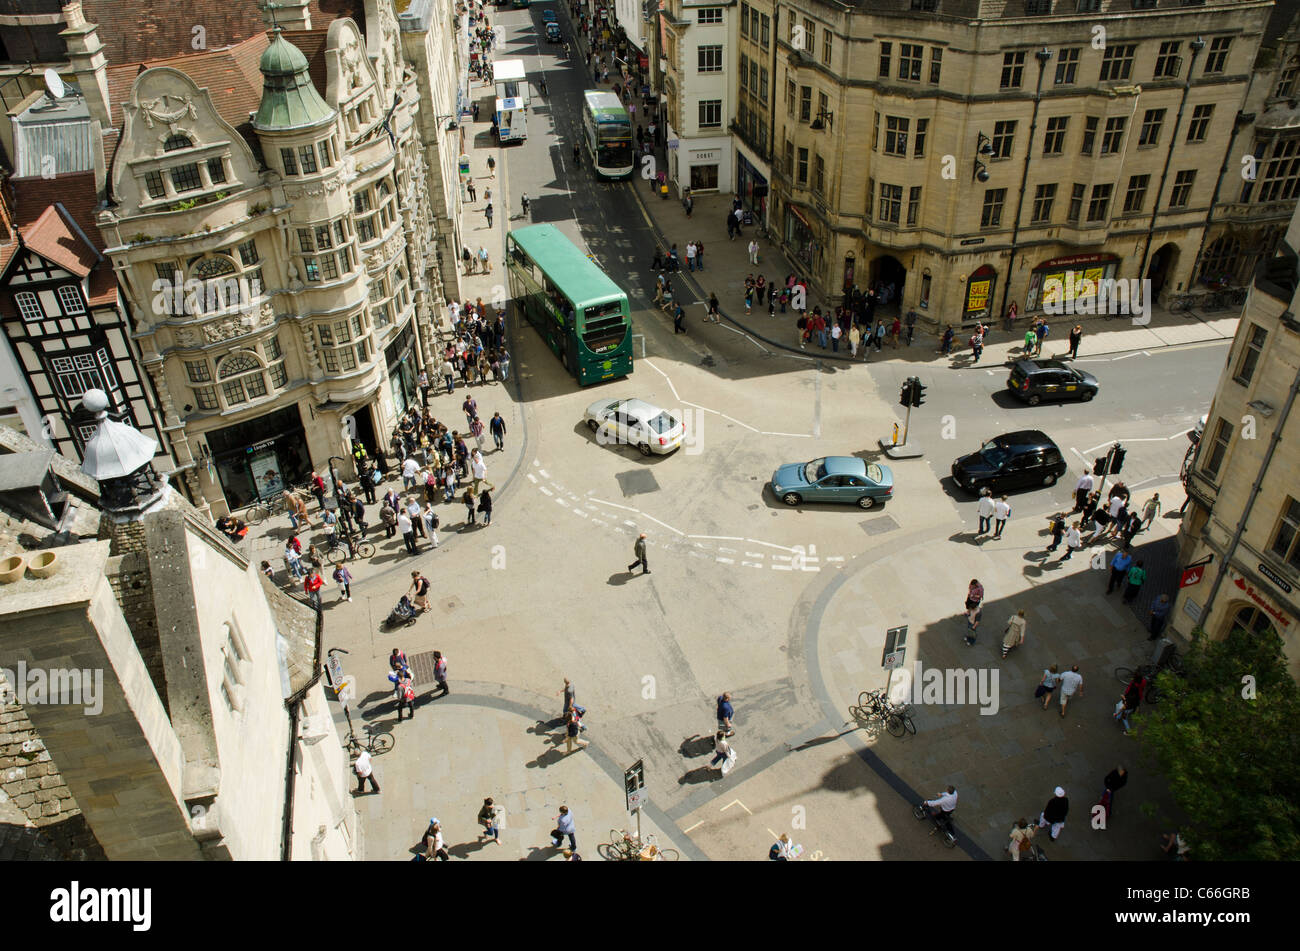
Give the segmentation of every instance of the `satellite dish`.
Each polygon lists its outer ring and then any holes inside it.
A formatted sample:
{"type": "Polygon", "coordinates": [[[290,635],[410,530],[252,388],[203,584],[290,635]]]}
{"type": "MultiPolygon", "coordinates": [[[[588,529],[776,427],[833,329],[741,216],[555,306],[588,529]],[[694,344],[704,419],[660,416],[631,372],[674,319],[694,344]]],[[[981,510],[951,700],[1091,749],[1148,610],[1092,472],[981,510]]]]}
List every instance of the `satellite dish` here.
{"type": "Polygon", "coordinates": [[[43,74],[45,87],[50,96],[56,100],[61,99],[66,93],[66,88],[64,83],[55,69],[51,67],[46,69],[43,74]]]}

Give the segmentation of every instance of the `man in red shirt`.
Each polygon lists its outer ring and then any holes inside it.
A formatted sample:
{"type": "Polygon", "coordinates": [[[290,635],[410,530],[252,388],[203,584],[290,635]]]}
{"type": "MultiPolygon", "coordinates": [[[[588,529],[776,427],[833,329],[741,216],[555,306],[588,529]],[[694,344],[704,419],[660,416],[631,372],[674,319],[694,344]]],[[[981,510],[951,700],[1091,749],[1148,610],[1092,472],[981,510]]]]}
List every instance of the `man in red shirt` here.
{"type": "Polygon", "coordinates": [[[321,599],[320,590],[323,586],[324,582],[317,569],[313,568],[308,574],[304,581],[304,589],[312,605],[319,611],[321,608],[321,599]]]}

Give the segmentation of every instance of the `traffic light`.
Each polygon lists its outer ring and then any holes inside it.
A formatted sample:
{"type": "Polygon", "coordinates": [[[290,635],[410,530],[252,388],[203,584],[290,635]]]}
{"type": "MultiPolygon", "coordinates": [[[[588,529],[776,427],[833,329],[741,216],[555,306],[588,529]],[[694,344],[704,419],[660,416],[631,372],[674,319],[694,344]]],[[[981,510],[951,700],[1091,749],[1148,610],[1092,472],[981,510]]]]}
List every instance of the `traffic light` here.
{"type": "Polygon", "coordinates": [[[913,392],[913,387],[915,382],[915,378],[908,378],[902,384],[899,403],[906,408],[912,406],[913,392]]]}
{"type": "Polygon", "coordinates": [[[1097,476],[1104,476],[1108,475],[1107,457],[1099,457],[1094,461],[1093,474],[1097,476]]]}
{"type": "Polygon", "coordinates": [[[925,393],[926,387],[916,378],[914,378],[912,388],[912,399],[911,406],[918,407],[924,403],[925,399],[925,393]]]}
{"type": "Polygon", "coordinates": [[[1120,474],[1122,466],[1126,453],[1125,449],[1117,444],[1111,453],[1110,474],[1120,474]]]}

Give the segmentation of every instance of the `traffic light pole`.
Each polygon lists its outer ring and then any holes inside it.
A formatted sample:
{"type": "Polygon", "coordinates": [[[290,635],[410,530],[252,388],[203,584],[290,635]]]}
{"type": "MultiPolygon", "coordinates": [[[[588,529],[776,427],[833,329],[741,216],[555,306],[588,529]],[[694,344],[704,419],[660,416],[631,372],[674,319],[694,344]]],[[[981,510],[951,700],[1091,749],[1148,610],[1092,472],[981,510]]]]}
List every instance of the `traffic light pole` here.
{"type": "Polygon", "coordinates": [[[906,407],[902,444],[896,443],[893,436],[879,439],[879,446],[890,459],[917,458],[923,456],[923,451],[909,444],[908,439],[910,424],[910,413],[914,404],[919,404],[922,398],[922,388],[919,378],[909,377],[903,384],[900,395],[900,403],[906,407]]]}

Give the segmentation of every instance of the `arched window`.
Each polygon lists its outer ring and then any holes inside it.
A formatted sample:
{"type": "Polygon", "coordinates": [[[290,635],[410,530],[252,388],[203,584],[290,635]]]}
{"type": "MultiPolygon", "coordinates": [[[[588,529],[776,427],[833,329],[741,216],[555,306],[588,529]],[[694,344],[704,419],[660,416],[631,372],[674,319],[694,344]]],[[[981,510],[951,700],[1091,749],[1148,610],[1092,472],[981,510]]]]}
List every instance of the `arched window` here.
{"type": "Polygon", "coordinates": [[[193,142],[188,136],[177,133],[172,133],[164,142],[164,152],[170,152],[193,147],[193,142]]]}
{"type": "Polygon", "coordinates": [[[236,351],[222,360],[218,367],[218,376],[221,381],[223,395],[228,406],[233,406],[267,395],[267,389],[262,362],[250,351],[236,351]]]}
{"type": "MultiPolygon", "coordinates": [[[[189,260],[190,280],[203,283],[201,291],[191,283],[187,288],[186,295],[187,312],[194,314],[204,314],[217,312],[227,307],[238,305],[261,294],[261,274],[254,251],[251,258],[253,266],[240,269],[228,253],[221,252],[189,260]]],[[[242,245],[240,249],[242,260],[249,260],[242,245]]]]}
{"type": "Polygon", "coordinates": [[[1233,617],[1232,630],[1241,630],[1254,635],[1260,635],[1273,629],[1272,619],[1263,611],[1250,605],[1245,605],[1233,617]]]}

